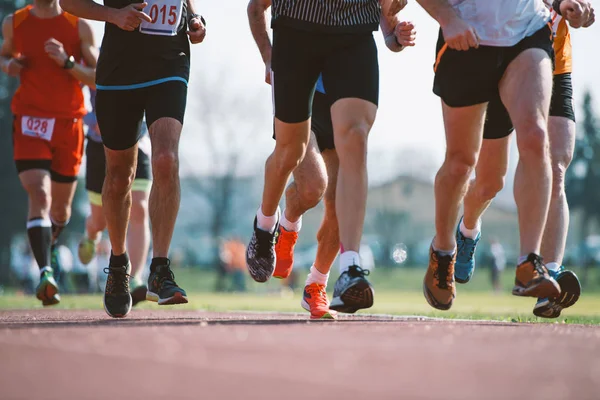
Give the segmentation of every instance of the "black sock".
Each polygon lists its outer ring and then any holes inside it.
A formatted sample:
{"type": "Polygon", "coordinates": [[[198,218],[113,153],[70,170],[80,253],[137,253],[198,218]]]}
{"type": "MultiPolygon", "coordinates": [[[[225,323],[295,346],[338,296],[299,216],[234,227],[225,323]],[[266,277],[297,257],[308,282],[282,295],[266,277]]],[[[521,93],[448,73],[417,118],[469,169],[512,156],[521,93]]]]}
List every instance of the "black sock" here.
{"type": "Polygon", "coordinates": [[[170,265],[170,261],[168,258],[164,257],[154,257],[151,262],[150,269],[151,272],[155,272],[157,266],[168,266],[170,265]]]}
{"type": "Polygon", "coordinates": [[[119,266],[124,266],[128,265],[129,261],[128,253],[124,253],[120,255],[114,255],[111,250],[110,262],[109,260],[109,265],[114,267],[119,266]]]}
{"type": "Polygon", "coordinates": [[[54,244],[57,242],[58,238],[63,230],[66,226],[68,222],[68,221],[65,222],[61,224],[57,223],[53,220],[52,221],[52,243],[54,244]]]}
{"type": "Polygon", "coordinates": [[[42,218],[33,218],[27,222],[27,231],[30,244],[32,251],[40,270],[45,267],[50,267],[51,263],[50,256],[50,250],[52,239],[52,233],[50,221],[42,218]]]}

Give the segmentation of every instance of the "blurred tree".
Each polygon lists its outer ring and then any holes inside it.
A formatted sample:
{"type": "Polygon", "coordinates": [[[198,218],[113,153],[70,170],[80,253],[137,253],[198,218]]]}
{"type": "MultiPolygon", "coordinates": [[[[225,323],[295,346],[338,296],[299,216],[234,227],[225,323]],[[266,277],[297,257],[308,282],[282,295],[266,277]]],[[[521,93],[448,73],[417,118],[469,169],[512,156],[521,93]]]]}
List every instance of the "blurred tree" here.
{"type": "MultiPolygon", "coordinates": [[[[12,96],[18,84],[18,80],[10,77],[0,72],[0,186],[4,195],[0,196],[0,208],[2,217],[0,233],[0,285],[8,283],[10,267],[11,243],[15,235],[19,233],[25,233],[25,224],[27,209],[27,202],[25,193],[22,189],[19,182],[16,169],[14,165],[12,151],[12,123],[11,102],[12,96]]],[[[1,0],[0,5],[0,21],[3,21],[5,17],[25,4],[24,0],[1,0]]]]}
{"type": "Polygon", "coordinates": [[[574,158],[570,167],[567,172],[566,191],[571,211],[580,210],[582,213],[580,232],[580,240],[584,240],[590,233],[590,226],[592,222],[600,223],[600,172],[600,131],[597,120],[594,115],[592,97],[589,90],[584,93],[583,106],[583,120],[579,126],[578,136],[576,142],[574,158]]]}

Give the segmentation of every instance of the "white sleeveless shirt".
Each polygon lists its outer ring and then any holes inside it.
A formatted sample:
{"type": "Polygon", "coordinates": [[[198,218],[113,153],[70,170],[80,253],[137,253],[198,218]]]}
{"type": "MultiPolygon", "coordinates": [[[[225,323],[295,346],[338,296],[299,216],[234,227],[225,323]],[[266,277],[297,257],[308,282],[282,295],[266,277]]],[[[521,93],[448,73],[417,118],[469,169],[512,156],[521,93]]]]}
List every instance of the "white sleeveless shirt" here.
{"type": "Polygon", "coordinates": [[[449,3],[463,20],[473,26],[479,36],[481,45],[507,47],[514,46],[523,39],[531,35],[543,27],[550,19],[550,13],[543,0],[449,0],[449,3]]]}

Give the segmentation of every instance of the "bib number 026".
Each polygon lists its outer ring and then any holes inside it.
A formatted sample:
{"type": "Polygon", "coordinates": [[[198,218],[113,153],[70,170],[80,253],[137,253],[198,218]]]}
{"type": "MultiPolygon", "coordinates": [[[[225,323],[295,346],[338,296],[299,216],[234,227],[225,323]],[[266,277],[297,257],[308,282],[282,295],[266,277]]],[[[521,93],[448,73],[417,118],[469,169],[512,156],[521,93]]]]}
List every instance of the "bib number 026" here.
{"type": "Polygon", "coordinates": [[[181,17],[183,6],[183,0],[148,0],[148,6],[143,10],[149,15],[152,20],[152,22],[143,21],[140,25],[140,31],[143,33],[152,35],[173,36],[177,35],[177,30],[181,17]]]}

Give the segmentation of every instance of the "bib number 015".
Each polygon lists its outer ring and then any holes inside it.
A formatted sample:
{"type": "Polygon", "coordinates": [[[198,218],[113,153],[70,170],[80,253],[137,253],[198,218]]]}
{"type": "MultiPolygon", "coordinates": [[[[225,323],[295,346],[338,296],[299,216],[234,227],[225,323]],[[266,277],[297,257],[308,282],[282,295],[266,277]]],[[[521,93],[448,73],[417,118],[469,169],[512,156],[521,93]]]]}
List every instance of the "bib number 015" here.
{"type": "Polygon", "coordinates": [[[183,6],[183,0],[148,0],[148,6],[143,10],[149,15],[152,20],[152,22],[143,21],[140,25],[140,31],[143,33],[152,35],[173,36],[177,35],[177,30],[181,18],[183,6]]]}

